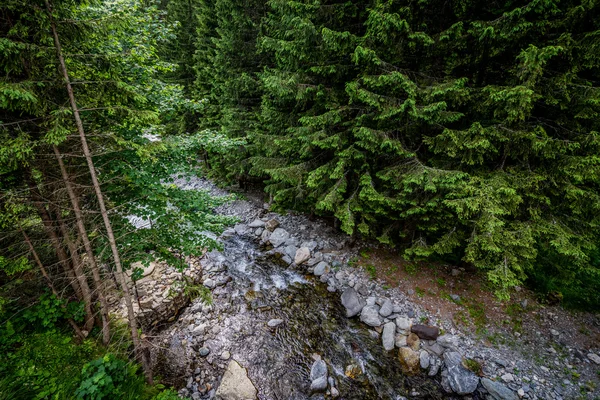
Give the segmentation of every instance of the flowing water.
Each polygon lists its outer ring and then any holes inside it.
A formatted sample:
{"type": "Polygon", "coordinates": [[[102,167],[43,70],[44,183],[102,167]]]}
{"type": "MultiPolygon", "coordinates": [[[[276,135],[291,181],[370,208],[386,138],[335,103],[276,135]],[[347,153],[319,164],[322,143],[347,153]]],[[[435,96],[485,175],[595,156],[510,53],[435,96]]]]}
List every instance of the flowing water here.
{"type": "Polygon", "coordinates": [[[221,298],[231,303],[227,313],[220,318],[221,330],[215,339],[206,341],[205,346],[216,348],[228,346],[233,357],[248,369],[249,376],[257,388],[261,399],[298,399],[319,398],[320,394],[311,396],[309,372],[313,361],[312,354],[319,354],[329,366],[329,376],[333,376],[342,399],[399,399],[409,394],[414,398],[442,398],[440,385],[432,379],[404,376],[400,369],[396,351],[384,352],[380,338],[373,337],[365,325],[355,319],[347,319],[340,301],[340,293],[331,293],[326,290],[326,285],[299,271],[282,266],[276,259],[266,256],[252,237],[235,235],[224,240],[224,252],[211,252],[206,261],[209,270],[218,271],[233,278],[223,289],[228,294],[221,298]],[[283,324],[275,328],[266,327],[266,321],[274,318],[285,320],[283,324]],[[353,378],[345,375],[346,367],[356,365],[353,378]]]}

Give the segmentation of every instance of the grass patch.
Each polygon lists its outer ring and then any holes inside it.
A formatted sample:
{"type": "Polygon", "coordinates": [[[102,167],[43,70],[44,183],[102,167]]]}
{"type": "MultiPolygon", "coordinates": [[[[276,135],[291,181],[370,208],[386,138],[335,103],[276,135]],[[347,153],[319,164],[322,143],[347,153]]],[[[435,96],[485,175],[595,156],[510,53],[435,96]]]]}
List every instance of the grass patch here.
{"type": "Polygon", "coordinates": [[[370,279],[372,280],[376,279],[377,275],[377,271],[375,266],[372,264],[366,264],[364,268],[367,273],[368,274],[370,279]]]}

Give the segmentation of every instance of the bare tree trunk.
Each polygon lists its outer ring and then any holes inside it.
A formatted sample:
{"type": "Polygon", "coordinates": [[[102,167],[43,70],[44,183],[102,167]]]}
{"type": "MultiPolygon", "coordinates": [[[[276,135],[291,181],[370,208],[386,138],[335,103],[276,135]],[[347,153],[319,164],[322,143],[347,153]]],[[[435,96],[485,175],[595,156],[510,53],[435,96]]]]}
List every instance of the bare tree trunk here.
{"type": "MultiPolygon", "coordinates": [[[[42,274],[46,280],[48,285],[55,297],[60,298],[52,282],[35,249],[30,239],[23,229],[19,228],[22,234],[42,274]]],[[[68,318],[67,320],[73,328],[78,337],[82,340],[86,337],[72,318],[68,318]]]]}
{"type": "Polygon", "coordinates": [[[88,234],[83,221],[83,217],[78,197],[76,195],[68,173],[64,164],[60,153],[57,146],[52,146],[58,162],[63,180],[75,215],[77,228],[81,239],[82,239],[84,246],[92,272],[93,279],[101,309],[103,343],[108,344],[110,340],[109,310],[108,303],[105,296],[104,289],[104,284],[100,274],[99,267],[96,260],[88,234]]]}
{"type": "MultiPolygon", "coordinates": [[[[80,285],[81,286],[85,296],[89,298],[90,304],[92,296],[83,267],[84,265],[80,256],[77,247],[71,239],[69,231],[65,224],[64,220],[60,214],[60,210],[58,210],[56,214],[58,224],[63,237],[71,255],[72,262],[80,285]]],[[[93,314],[91,318],[87,319],[83,328],[89,332],[93,327],[94,323],[93,314]]],[[[99,292],[102,288],[96,288],[99,292]]],[[[104,326],[104,318],[103,320],[103,328],[104,326]]]]}
{"type": "Polygon", "coordinates": [[[84,301],[86,312],[89,316],[93,316],[91,309],[91,301],[87,302],[84,294],[85,290],[85,286],[82,286],[79,278],[74,270],[67,254],[62,247],[61,240],[54,228],[53,220],[48,211],[44,206],[43,198],[39,192],[34,182],[31,179],[28,184],[33,202],[43,223],[45,230],[54,248],[60,263],[70,284],[79,298],[84,301]]]}
{"type": "Polygon", "coordinates": [[[115,264],[117,277],[120,283],[127,309],[133,344],[136,355],[141,360],[148,382],[152,383],[152,373],[147,355],[142,349],[136,320],[131,297],[124,275],[112,227],[104,201],[103,195],[96,173],[93,161],[88,145],[86,136],[75,98],[62,52],[60,42],[55,23],[52,17],[52,10],[48,0],[44,0],[47,8],[61,73],[64,79],[77,129],[81,140],[82,147],[88,166],[93,185],[98,201],[115,264]]]}

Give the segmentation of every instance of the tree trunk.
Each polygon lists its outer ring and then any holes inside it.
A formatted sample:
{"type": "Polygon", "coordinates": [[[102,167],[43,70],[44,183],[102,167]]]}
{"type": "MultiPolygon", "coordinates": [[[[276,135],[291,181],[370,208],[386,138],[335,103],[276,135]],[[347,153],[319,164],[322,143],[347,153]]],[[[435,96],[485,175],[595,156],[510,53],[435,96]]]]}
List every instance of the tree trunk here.
{"type": "Polygon", "coordinates": [[[141,360],[148,382],[153,383],[152,374],[149,361],[146,353],[142,349],[131,296],[124,275],[114,235],[105,204],[102,191],[98,181],[92,157],[88,145],[86,136],[75,98],[62,52],[59,38],[49,2],[45,0],[45,4],[47,8],[58,59],[59,63],[59,67],[64,79],[69,99],[76,125],[80,138],[84,155],[88,166],[94,189],[95,190],[115,264],[116,274],[121,286],[128,313],[129,323],[132,335],[132,339],[136,356],[141,360]]]}
{"type": "MultiPolygon", "coordinates": [[[[82,289],[85,294],[83,295],[88,297],[91,303],[92,294],[91,293],[84,270],[84,264],[79,254],[79,250],[71,238],[70,233],[60,213],[60,210],[57,210],[56,215],[58,224],[62,235],[69,250],[77,278],[82,289]]],[[[87,320],[83,328],[89,332],[93,328],[94,322],[93,314],[91,319],[87,320]]],[[[101,288],[96,287],[99,292],[101,288]]]]}
{"type": "Polygon", "coordinates": [[[57,159],[63,180],[75,215],[77,228],[84,245],[91,271],[98,298],[100,301],[102,324],[102,329],[103,343],[108,344],[110,340],[109,309],[104,290],[104,284],[100,274],[99,267],[96,260],[88,234],[83,221],[83,217],[78,198],[74,191],[73,186],[57,146],[53,146],[54,153],[57,159]]]}
{"type": "MultiPolygon", "coordinates": [[[[49,287],[56,298],[60,298],[48,274],[32,244],[31,240],[22,228],[19,228],[37,264],[49,287]]],[[[72,318],[67,318],[68,321],[73,328],[78,337],[82,340],[86,337],[72,318]]],[[[65,310],[64,304],[62,309],[65,310]]]]}
{"type": "Polygon", "coordinates": [[[44,206],[43,198],[32,179],[28,183],[32,199],[44,226],[46,232],[54,248],[60,263],[64,270],[70,285],[72,286],[77,295],[84,303],[86,314],[86,321],[91,317],[93,322],[93,314],[91,310],[91,300],[85,295],[90,292],[84,279],[83,284],[81,278],[74,269],[67,254],[62,247],[61,240],[54,228],[54,222],[48,211],[44,206]]]}

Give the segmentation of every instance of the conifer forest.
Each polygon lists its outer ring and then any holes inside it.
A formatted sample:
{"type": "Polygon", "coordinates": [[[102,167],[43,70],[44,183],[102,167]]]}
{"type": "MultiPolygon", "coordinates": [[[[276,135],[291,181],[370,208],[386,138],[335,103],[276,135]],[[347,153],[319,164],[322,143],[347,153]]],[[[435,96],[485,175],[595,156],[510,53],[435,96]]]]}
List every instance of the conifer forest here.
{"type": "MultiPolygon", "coordinates": [[[[600,2],[596,0],[418,0],[1,0],[0,11],[0,400],[63,399],[301,399],[452,398],[473,393],[475,399],[592,399],[600,395],[600,95],[600,2]],[[260,368],[235,352],[209,346],[212,323],[192,319],[185,343],[199,343],[192,376],[169,372],[159,350],[192,309],[221,321],[230,317],[236,275],[219,282],[214,253],[238,261],[230,236],[237,235],[301,276],[316,275],[309,285],[326,287],[350,318],[357,315],[398,366],[378,368],[418,377],[398,384],[398,378],[371,370],[362,382],[341,355],[311,359],[304,374],[307,387],[294,393],[270,387],[260,368]],[[453,307],[453,337],[464,331],[499,348],[489,325],[496,322],[527,343],[528,319],[542,323],[548,310],[572,318],[574,335],[565,340],[582,347],[580,361],[572,361],[556,317],[551,327],[555,345],[530,344],[565,352],[569,371],[545,378],[551,384],[572,381],[562,393],[542,390],[508,367],[494,375],[469,352],[433,354],[429,329],[438,329],[432,340],[449,336],[439,304],[453,307]],[[408,313],[409,326],[402,327],[405,313],[399,298],[376,293],[395,289],[414,298],[415,304],[438,315],[408,313]],[[319,240],[301,234],[325,226],[341,245],[330,252],[319,240]],[[241,377],[229,392],[225,381],[246,361],[251,390],[241,377]],[[159,321],[147,319],[168,300],[174,304],[159,321]],[[177,278],[144,287],[160,270],[177,278]],[[211,190],[191,190],[183,180],[193,179],[211,190]],[[472,288],[459,296],[453,278],[472,288]],[[256,214],[240,210],[239,204],[256,204],[256,214]],[[319,368],[325,368],[325,388],[319,387],[319,368]],[[436,356],[446,375],[433,373],[436,356]],[[459,354],[459,365],[453,370],[451,354],[459,354]],[[492,307],[504,310],[503,317],[493,317],[492,307]],[[350,297],[361,306],[353,315],[350,297]],[[386,314],[386,298],[396,307],[386,314]],[[336,362],[342,364],[340,377],[334,373],[336,362]],[[389,280],[399,276],[409,287],[389,280]],[[376,307],[375,316],[368,318],[368,307],[376,307]]],[[[256,287],[244,295],[255,315],[270,315],[267,328],[277,332],[290,328],[293,322],[267,313],[295,307],[291,304],[252,309],[256,287]]]]}

